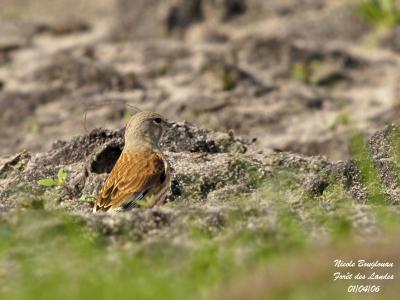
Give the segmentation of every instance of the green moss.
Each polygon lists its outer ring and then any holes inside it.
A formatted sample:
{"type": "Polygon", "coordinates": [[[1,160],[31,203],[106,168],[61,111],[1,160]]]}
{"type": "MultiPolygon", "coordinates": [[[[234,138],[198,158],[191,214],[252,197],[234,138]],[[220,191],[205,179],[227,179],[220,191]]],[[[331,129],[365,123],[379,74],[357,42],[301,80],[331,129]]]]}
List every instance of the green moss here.
{"type": "Polygon", "coordinates": [[[215,189],[216,182],[208,178],[201,175],[187,175],[183,176],[180,176],[179,181],[181,186],[185,188],[180,189],[181,193],[179,197],[180,199],[184,199],[199,200],[206,198],[210,191],[215,189]]]}
{"type": "Polygon", "coordinates": [[[383,205],[387,204],[385,195],[384,195],[382,183],[380,179],[379,173],[370,155],[368,147],[365,142],[363,136],[359,133],[354,133],[352,137],[351,136],[350,147],[351,153],[356,162],[361,174],[363,182],[366,186],[368,190],[368,197],[369,203],[383,205]]]}
{"type": "Polygon", "coordinates": [[[79,198],[80,201],[94,205],[93,204],[95,203],[96,197],[96,196],[84,194],[79,198]]]}
{"type": "Polygon", "coordinates": [[[229,169],[232,170],[231,174],[236,174],[242,179],[242,181],[247,183],[251,187],[256,187],[260,185],[265,177],[264,171],[260,167],[256,165],[256,162],[247,157],[243,155],[238,154],[233,157],[229,164],[229,169]]]}
{"type": "Polygon", "coordinates": [[[241,153],[242,154],[246,152],[246,148],[242,143],[238,142],[235,141],[232,137],[228,136],[224,138],[222,138],[216,139],[215,142],[216,146],[223,152],[241,153]]]}
{"type": "MultiPolygon", "coordinates": [[[[399,174],[400,174],[400,130],[396,128],[392,134],[393,135],[389,137],[391,140],[392,153],[391,154],[393,158],[394,164],[395,162],[395,167],[398,175],[399,174]]],[[[399,177],[399,184],[400,182],[400,176],[399,177]]]]}
{"type": "Polygon", "coordinates": [[[30,196],[26,195],[25,197],[20,197],[18,200],[18,202],[17,207],[20,208],[39,209],[43,209],[44,207],[44,198],[42,197],[34,196],[30,196]]]}
{"type": "Polygon", "coordinates": [[[354,233],[352,223],[352,218],[354,214],[352,204],[354,201],[340,182],[337,182],[328,186],[321,196],[307,199],[304,200],[304,205],[306,210],[312,218],[312,222],[319,228],[325,228],[331,237],[339,241],[350,236],[350,234],[354,233]]]}

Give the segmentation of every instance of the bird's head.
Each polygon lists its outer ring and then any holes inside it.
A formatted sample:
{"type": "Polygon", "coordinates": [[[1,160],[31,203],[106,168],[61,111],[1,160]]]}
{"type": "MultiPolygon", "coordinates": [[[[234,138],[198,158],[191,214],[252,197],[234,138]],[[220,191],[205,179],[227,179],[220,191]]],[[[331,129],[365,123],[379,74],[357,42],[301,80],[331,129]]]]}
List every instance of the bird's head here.
{"type": "Polygon", "coordinates": [[[141,111],[132,116],[129,121],[126,127],[125,134],[125,145],[129,147],[129,146],[133,146],[147,144],[157,147],[165,128],[166,122],[165,118],[159,114],[154,112],[145,111],[141,111]]]}

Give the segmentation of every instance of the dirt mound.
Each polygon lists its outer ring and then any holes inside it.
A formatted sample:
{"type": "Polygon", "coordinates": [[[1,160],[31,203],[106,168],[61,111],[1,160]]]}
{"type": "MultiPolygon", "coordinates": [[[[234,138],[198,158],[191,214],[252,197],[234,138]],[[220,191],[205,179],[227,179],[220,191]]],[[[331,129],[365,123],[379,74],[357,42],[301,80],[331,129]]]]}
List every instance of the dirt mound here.
{"type": "MultiPolygon", "coordinates": [[[[212,132],[183,123],[173,123],[169,132],[163,137],[162,146],[173,171],[171,190],[167,198],[168,204],[150,209],[135,208],[130,212],[111,215],[93,215],[91,211],[97,192],[123,149],[123,128],[117,131],[95,129],[89,134],[74,138],[70,141],[57,141],[49,152],[34,154],[23,152],[0,161],[0,210],[3,217],[21,210],[63,211],[81,220],[94,234],[124,241],[148,239],[155,235],[165,235],[181,239],[182,229],[195,223],[211,232],[226,226],[226,219],[239,212],[244,226],[269,227],[276,223],[276,201],[284,201],[305,224],[314,222],[316,205],[322,210],[325,218],[331,214],[341,213],[342,208],[336,213],[336,207],[348,207],[345,222],[363,238],[374,239],[379,236],[372,208],[377,195],[374,185],[379,184],[379,180],[371,183],[362,160],[343,161],[332,163],[320,157],[306,157],[290,153],[267,151],[250,142],[228,134],[212,132]],[[56,180],[61,168],[67,175],[67,181],[59,187],[40,186],[37,181],[46,178],[56,180]],[[279,194],[285,191],[285,196],[279,194]]],[[[393,135],[400,129],[391,126],[373,136],[369,143],[371,154],[368,167],[375,168],[381,179],[381,189],[385,203],[398,204],[398,183],[396,158],[391,154],[393,135]]],[[[318,224],[314,224],[309,234],[323,240],[329,237],[318,224]]]]}
{"type": "MultiPolygon", "coordinates": [[[[296,173],[297,178],[303,178],[305,190],[314,195],[322,195],[331,184],[343,183],[358,202],[365,203],[368,199],[368,188],[357,164],[353,161],[333,163],[318,157],[303,157],[288,153],[266,151],[247,141],[228,134],[212,132],[194,127],[186,123],[173,123],[167,134],[163,137],[162,146],[173,168],[172,193],[168,199],[187,205],[195,205],[198,201],[207,203],[220,202],[224,199],[234,196],[237,192],[250,193],[261,180],[268,178],[283,170],[296,173]]],[[[0,198],[4,211],[29,204],[24,203],[36,195],[43,201],[42,205],[60,207],[72,212],[90,212],[90,205],[107,173],[111,171],[123,148],[123,129],[116,131],[97,129],[86,135],[77,137],[68,142],[59,141],[54,144],[52,149],[46,153],[34,154],[23,152],[2,161],[0,168],[0,174],[2,189],[0,198]],[[68,180],[65,186],[59,189],[48,188],[38,185],[37,181],[44,178],[57,178],[57,172],[62,168],[68,173],[68,180]],[[49,205],[46,194],[50,191],[53,198],[49,205]]],[[[389,195],[392,203],[397,203],[397,186],[396,165],[392,159],[391,148],[387,148],[387,143],[391,143],[395,127],[389,127],[376,135],[370,140],[372,159],[381,175],[385,191],[389,195]]]]}

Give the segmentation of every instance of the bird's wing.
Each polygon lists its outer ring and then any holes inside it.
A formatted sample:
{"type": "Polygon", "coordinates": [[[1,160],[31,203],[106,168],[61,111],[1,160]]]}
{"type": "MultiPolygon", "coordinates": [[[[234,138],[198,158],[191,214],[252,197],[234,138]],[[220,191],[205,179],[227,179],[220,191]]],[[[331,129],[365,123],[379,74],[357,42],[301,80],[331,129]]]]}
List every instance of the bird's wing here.
{"type": "Polygon", "coordinates": [[[155,152],[148,150],[149,151],[131,152],[127,152],[123,151],[116,164],[104,184],[96,201],[95,210],[107,210],[110,208],[116,208],[132,201],[134,202],[145,197],[146,195],[153,186],[161,183],[162,178],[165,178],[165,167],[163,159],[155,152]]]}

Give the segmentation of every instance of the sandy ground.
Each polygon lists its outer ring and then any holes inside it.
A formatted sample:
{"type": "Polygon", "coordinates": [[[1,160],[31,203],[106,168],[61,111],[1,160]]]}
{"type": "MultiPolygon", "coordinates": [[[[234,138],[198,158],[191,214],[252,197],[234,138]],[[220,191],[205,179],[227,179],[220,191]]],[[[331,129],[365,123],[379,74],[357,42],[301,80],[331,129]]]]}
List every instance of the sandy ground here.
{"type": "Polygon", "coordinates": [[[310,155],[324,155],[333,160],[349,158],[348,135],[356,129],[369,135],[389,123],[396,121],[399,86],[399,55],[395,47],[398,38],[388,30],[377,30],[362,20],[354,10],[354,1],[287,0],[279,1],[152,1],[103,0],[99,1],[4,1],[0,3],[2,30],[0,37],[0,80],[1,84],[0,105],[0,155],[4,156],[26,149],[33,151],[47,151],[56,139],[69,139],[96,127],[121,128],[132,110],[126,104],[143,109],[155,110],[176,121],[186,120],[199,126],[222,131],[233,130],[236,134],[256,139],[261,146],[310,155]]]}

